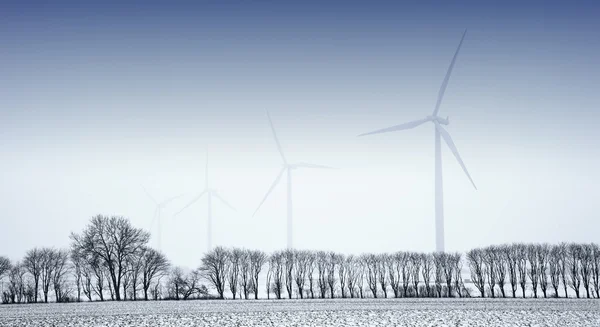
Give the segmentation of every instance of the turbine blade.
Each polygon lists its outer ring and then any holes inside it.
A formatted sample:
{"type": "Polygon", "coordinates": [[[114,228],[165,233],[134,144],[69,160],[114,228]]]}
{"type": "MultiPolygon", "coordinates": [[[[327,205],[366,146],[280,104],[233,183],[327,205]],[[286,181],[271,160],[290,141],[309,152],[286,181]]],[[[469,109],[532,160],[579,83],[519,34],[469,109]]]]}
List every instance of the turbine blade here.
{"type": "Polygon", "coordinates": [[[426,118],[409,122],[378,130],[358,135],[360,137],[368,135],[398,131],[410,129],[414,128],[425,123],[431,119],[428,117],[426,118]]]}
{"type": "Polygon", "coordinates": [[[205,194],[207,193],[207,190],[205,190],[197,196],[185,206],[180,210],[176,213],[173,215],[175,216],[179,215],[182,212],[197,201],[205,194]]]}
{"type": "Polygon", "coordinates": [[[157,205],[158,205],[158,202],[154,199],[143,185],[141,185],[141,186],[146,194],[151,200],[152,201],[157,205]]]}
{"type": "Polygon", "coordinates": [[[163,206],[179,198],[180,198],[186,194],[179,194],[179,195],[169,198],[160,203],[161,206],[163,206]]]}
{"type": "Polygon", "coordinates": [[[435,124],[436,128],[439,132],[452,152],[455,157],[465,173],[474,187],[476,190],[477,188],[466,167],[459,154],[458,150],[455,145],[449,133],[436,121],[435,124]]]}
{"type": "Polygon", "coordinates": [[[287,161],[285,157],[280,143],[276,134],[276,132],[269,113],[267,110],[267,114],[271,129],[279,152],[283,160],[284,164],[287,164],[287,161]]]}
{"type": "Polygon", "coordinates": [[[456,60],[464,39],[467,32],[467,30],[465,29],[456,51],[452,60],[449,67],[445,77],[440,88],[437,99],[436,106],[433,112],[433,116],[437,116],[438,112],[439,112],[441,103],[444,96],[445,91],[447,87],[451,73],[455,64],[456,60]]]}
{"type": "Polygon", "coordinates": [[[213,191],[211,194],[211,195],[216,197],[218,199],[224,204],[232,210],[235,211],[237,210],[225,200],[216,192],[213,191]]]}
{"type": "Polygon", "coordinates": [[[330,169],[338,169],[333,167],[322,165],[321,165],[306,163],[302,162],[294,165],[293,166],[301,168],[311,168],[330,169]]]}
{"type": "Polygon", "coordinates": [[[287,168],[288,167],[283,167],[274,181],[266,194],[255,211],[252,216],[254,217],[262,205],[266,200],[275,187],[279,182],[283,174],[287,168]]]}

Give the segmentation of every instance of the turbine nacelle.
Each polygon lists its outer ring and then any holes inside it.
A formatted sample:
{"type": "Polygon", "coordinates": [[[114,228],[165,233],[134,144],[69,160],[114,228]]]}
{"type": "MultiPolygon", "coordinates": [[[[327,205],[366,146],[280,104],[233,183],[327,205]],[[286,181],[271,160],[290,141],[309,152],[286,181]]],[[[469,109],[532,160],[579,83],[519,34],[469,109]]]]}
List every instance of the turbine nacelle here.
{"type": "Polygon", "coordinates": [[[443,118],[444,117],[434,116],[429,116],[427,117],[430,121],[434,122],[438,122],[441,125],[448,125],[449,123],[449,117],[443,118]]]}

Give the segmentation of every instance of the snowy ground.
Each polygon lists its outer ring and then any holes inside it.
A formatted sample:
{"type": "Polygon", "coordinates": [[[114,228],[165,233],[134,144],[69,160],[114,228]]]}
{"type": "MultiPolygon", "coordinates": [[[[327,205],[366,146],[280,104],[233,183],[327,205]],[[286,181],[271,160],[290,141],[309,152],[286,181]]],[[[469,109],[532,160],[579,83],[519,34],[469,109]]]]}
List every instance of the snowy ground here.
{"type": "Polygon", "coordinates": [[[415,326],[483,326],[487,327],[524,326],[600,326],[600,300],[567,300],[541,299],[493,300],[487,299],[401,300],[349,300],[327,300],[234,301],[149,302],[48,304],[26,305],[0,305],[0,326],[191,326],[415,326]]]}

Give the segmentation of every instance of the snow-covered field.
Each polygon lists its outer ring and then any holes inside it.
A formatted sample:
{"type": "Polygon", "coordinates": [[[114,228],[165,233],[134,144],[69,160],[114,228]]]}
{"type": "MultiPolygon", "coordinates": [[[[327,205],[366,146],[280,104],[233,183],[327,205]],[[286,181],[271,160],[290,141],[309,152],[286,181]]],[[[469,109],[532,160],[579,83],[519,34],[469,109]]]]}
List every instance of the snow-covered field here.
{"type": "Polygon", "coordinates": [[[411,300],[407,299],[349,300],[333,300],[229,301],[146,302],[49,304],[25,305],[0,305],[0,326],[191,326],[416,326],[482,326],[486,327],[525,326],[600,326],[600,300],[589,300],[519,299],[515,300],[467,299],[435,299],[411,300]]]}

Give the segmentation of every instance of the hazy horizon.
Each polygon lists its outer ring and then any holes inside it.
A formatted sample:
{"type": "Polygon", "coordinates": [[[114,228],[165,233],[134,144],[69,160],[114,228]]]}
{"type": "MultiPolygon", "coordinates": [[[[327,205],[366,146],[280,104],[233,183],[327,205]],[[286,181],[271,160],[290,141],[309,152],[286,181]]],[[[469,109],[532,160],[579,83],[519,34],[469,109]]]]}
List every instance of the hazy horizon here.
{"type": "Polygon", "coordinates": [[[162,249],[175,265],[196,267],[206,249],[206,200],[202,200],[174,219],[172,215],[204,189],[204,168],[207,147],[209,151],[210,183],[237,211],[213,201],[213,244],[270,250],[285,248],[285,182],[279,185],[254,218],[250,217],[282,166],[265,114],[268,109],[288,160],[335,166],[340,170],[294,170],[294,246],[351,253],[434,249],[434,130],[430,123],[408,131],[357,138],[359,134],[431,115],[442,79],[465,27],[468,31],[439,114],[450,119],[448,129],[479,190],[474,190],[447,147],[443,144],[446,250],[461,251],[478,246],[511,242],[597,242],[596,184],[600,183],[600,159],[596,84],[600,84],[600,67],[597,10],[590,0],[573,7],[544,2],[504,2],[502,6],[468,1],[459,5],[430,1],[406,4],[392,2],[328,4],[310,1],[295,5],[270,2],[239,4],[218,1],[188,2],[175,6],[153,1],[124,5],[111,1],[98,4],[67,2],[30,6],[18,1],[0,4],[1,76],[0,95],[0,254],[15,260],[35,246],[67,247],[70,232],[80,232],[94,215],[123,215],[135,225],[149,230],[155,208],[142,189],[142,184],[158,200],[186,193],[163,211],[162,249]]]}

